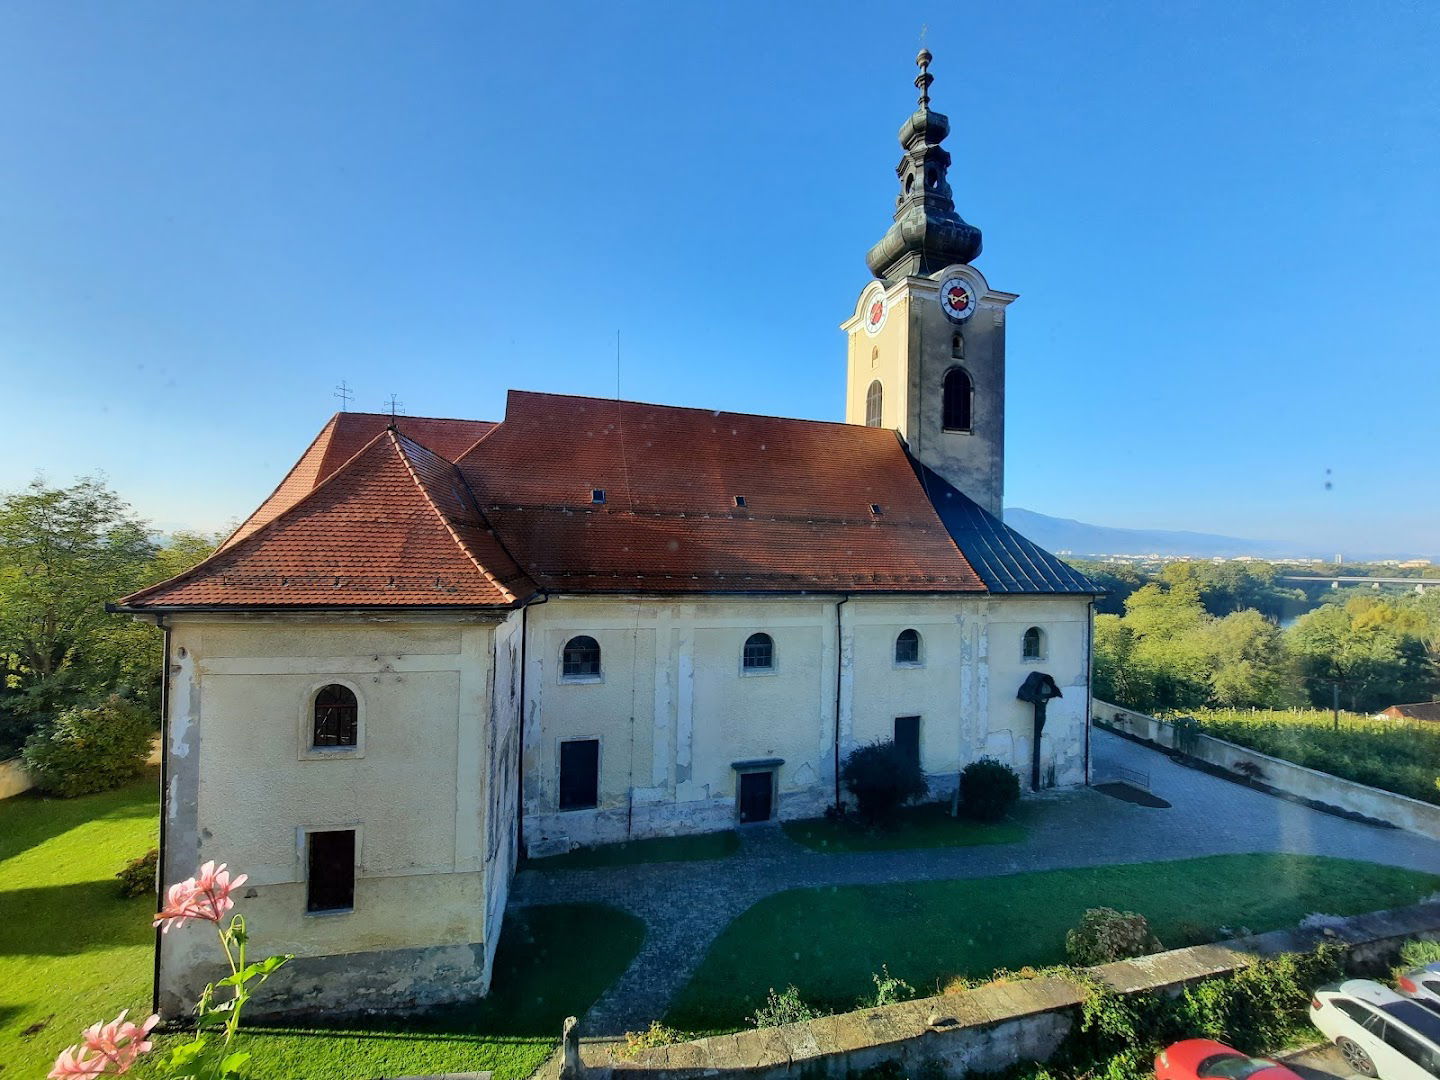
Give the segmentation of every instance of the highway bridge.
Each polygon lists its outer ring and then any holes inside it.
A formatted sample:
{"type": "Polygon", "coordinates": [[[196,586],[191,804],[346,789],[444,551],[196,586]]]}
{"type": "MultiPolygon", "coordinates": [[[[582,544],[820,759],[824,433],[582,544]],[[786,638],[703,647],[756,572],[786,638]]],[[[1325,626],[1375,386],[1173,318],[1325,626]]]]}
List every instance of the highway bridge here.
{"type": "Polygon", "coordinates": [[[1338,588],[1342,585],[1370,585],[1377,589],[1383,585],[1394,585],[1412,587],[1417,593],[1423,593],[1428,588],[1440,588],[1440,578],[1385,577],[1350,575],[1313,576],[1293,575],[1278,576],[1278,580],[1297,583],[1320,584],[1329,583],[1331,588],[1338,588]]]}

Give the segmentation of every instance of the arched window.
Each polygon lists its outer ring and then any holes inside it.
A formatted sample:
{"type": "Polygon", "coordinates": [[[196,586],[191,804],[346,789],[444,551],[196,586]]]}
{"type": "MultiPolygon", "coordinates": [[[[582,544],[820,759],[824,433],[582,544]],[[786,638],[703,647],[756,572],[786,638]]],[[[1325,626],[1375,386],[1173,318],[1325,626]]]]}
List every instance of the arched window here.
{"type": "Polygon", "coordinates": [[[952,334],[952,357],[958,359],[964,359],[964,340],[960,332],[957,331],[952,334]]]}
{"type": "Polygon", "coordinates": [[[356,747],[358,740],[358,701],[353,691],[343,685],[331,684],[323,687],[316,693],[313,706],[313,723],[312,746],[317,747],[356,747]]]}
{"type": "Polygon", "coordinates": [[[911,629],[905,629],[897,637],[895,643],[894,660],[897,665],[918,665],[920,661],[920,651],[921,639],[918,631],[911,629]]]}
{"type": "Polygon", "coordinates": [[[749,636],[744,644],[742,655],[742,669],[747,672],[774,670],[774,645],[772,637],[765,633],[756,633],[749,636]]]}
{"type": "Polygon", "coordinates": [[[1039,660],[1044,658],[1045,638],[1043,630],[1038,627],[1031,627],[1025,631],[1022,641],[1022,658],[1026,660],[1039,660]]]}
{"type": "Polygon", "coordinates": [[[871,364],[872,368],[876,367],[878,363],[879,350],[877,346],[872,347],[871,364]]]}
{"type": "Polygon", "coordinates": [[[562,676],[566,678],[595,678],[601,674],[601,656],[599,644],[593,637],[582,635],[570,639],[564,647],[562,659],[562,676]]]}
{"type": "Polygon", "coordinates": [[[963,369],[956,367],[951,369],[944,375],[943,388],[942,424],[946,431],[970,431],[972,424],[972,402],[973,392],[971,379],[963,369]]]}
{"type": "Polygon", "coordinates": [[[882,423],[883,391],[880,381],[875,379],[869,386],[866,396],[866,426],[875,427],[880,427],[882,423]]]}

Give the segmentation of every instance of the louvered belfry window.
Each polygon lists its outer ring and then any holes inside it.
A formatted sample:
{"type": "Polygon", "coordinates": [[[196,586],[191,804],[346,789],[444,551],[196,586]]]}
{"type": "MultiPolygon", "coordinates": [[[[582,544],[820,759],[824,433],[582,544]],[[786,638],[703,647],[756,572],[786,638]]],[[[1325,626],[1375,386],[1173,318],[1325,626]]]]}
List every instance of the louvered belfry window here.
{"type": "Polygon", "coordinates": [[[358,740],[358,702],[353,691],[343,685],[331,684],[320,689],[315,696],[313,718],[313,747],[356,747],[358,740]]]}

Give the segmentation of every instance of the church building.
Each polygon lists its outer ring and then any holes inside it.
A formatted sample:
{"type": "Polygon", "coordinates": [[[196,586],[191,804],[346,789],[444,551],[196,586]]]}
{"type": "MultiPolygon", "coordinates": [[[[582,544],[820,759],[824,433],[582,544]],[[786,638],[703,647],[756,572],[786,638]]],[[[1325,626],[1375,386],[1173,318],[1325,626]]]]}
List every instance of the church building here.
{"type": "MultiPolygon", "coordinates": [[[[948,178],[947,117],[929,108],[929,52],[919,54],[919,107],[903,124],[894,222],[866,256],[871,275],[846,319],[846,422],[823,422],[512,390],[499,422],[348,413],[334,415],[270,497],[201,565],[115,605],[165,629],[162,881],[180,880],[211,858],[248,874],[247,915],[257,948],[298,956],[267,988],[266,1009],[385,1008],[461,999],[485,993],[516,861],[586,845],[815,816],[846,800],[838,769],[852,748],[887,739],[920,762],[936,799],[954,793],[963,766],[988,755],[1012,765],[1028,790],[1086,783],[1093,584],[1003,524],[1005,325],[1014,294],[993,289],[975,266],[982,234],[957,214],[948,178]],[[1041,706],[1016,695],[1038,684],[1059,695],[1041,706]]],[[[165,1015],[184,1015],[213,971],[211,938],[182,930],[161,940],[156,989],[165,1015]]]]}

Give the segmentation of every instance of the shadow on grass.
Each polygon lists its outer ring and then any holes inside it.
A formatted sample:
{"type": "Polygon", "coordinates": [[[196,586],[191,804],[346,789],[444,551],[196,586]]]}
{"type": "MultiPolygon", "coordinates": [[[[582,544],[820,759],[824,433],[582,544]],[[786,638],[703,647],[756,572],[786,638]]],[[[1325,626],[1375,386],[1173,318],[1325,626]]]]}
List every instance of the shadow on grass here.
{"type": "Polygon", "coordinates": [[[351,1037],[368,1040],[416,1039],[468,1042],[480,1037],[487,1043],[529,1043],[538,1039],[557,1040],[565,1017],[583,1014],[630,964],[644,939],[643,922],[619,909],[594,904],[567,904],[515,909],[506,914],[493,972],[491,993],[483,999],[401,1014],[325,1017],[309,1016],[291,1023],[277,1020],[245,1029],[249,1035],[310,1036],[320,1039],[351,1037]]]}
{"type": "Polygon", "coordinates": [[[94,821],[151,818],[158,822],[159,804],[158,789],[159,767],[147,767],[142,776],[133,782],[113,791],[67,799],[45,795],[33,790],[0,802],[0,864],[32,848],[64,834],[74,828],[94,821]]]}
{"type": "Polygon", "coordinates": [[[949,815],[949,802],[930,802],[900,809],[893,821],[885,825],[867,826],[852,818],[837,820],[819,818],[785,822],[782,827],[787,836],[796,843],[822,853],[840,853],[970,846],[1024,842],[1028,834],[1027,825],[1034,817],[1034,808],[1021,804],[1007,819],[992,823],[983,823],[949,815]]]}
{"type": "Polygon", "coordinates": [[[64,956],[145,943],[152,940],[151,918],[154,901],[150,898],[121,899],[116,881],[91,881],[61,885],[0,891],[0,955],[64,956]]]}

